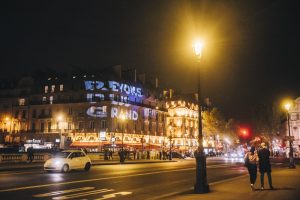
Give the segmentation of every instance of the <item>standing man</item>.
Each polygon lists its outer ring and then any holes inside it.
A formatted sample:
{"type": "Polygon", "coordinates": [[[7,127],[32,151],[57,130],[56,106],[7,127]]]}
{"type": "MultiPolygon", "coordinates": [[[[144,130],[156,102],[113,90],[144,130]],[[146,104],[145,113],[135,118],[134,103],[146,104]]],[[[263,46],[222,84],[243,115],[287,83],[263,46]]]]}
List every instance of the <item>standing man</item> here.
{"type": "Polygon", "coordinates": [[[261,190],[264,190],[264,174],[267,173],[269,186],[272,191],[274,189],[272,183],[271,170],[271,166],[269,158],[270,154],[270,152],[267,148],[266,144],[265,143],[261,143],[261,145],[262,149],[258,151],[259,163],[260,178],[261,182],[261,190]]]}

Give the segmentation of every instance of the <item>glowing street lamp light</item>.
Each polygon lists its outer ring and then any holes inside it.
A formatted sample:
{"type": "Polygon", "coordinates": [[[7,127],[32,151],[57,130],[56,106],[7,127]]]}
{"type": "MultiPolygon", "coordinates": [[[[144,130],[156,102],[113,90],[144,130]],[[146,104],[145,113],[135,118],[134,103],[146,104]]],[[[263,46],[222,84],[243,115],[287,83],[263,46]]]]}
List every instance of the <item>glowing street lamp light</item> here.
{"type": "Polygon", "coordinates": [[[194,52],[196,57],[200,59],[201,59],[202,55],[203,46],[203,42],[201,41],[196,41],[193,46],[194,52]]]}
{"type": "MultiPolygon", "coordinates": [[[[196,152],[195,151],[196,165],[196,182],[194,186],[194,189],[195,193],[208,193],[209,191],[209,186],[207,182],[206,163],[206,158],[204,152],[203,144],[202,123],[201,109],[200,96],[201,98],[200,91],[200,74],[201,76],[200,70],[200,66],[197,66],[198,73],[197,74],[198,82],[197,80],[198,86],[198,148],[196,152]]],[[[196,58],[197,63],[201,63],[200,62],[202,58],[203,50],[203,42],[198,41],[194,43],[193,47],[196,58]]]]}
{"type": "Polygon", "coordinates": [[[291,107],[291,103],[289,102],[288,102],[284,104],[284,107],[286,111],[287,117],[288,126],[289,142],[290,149],[289,156],[289,168],[296,168],[295,164],[294,163],[293,150],[293,146],[292,139],[290,133],[290,117],[289,112],[291,107]]]}

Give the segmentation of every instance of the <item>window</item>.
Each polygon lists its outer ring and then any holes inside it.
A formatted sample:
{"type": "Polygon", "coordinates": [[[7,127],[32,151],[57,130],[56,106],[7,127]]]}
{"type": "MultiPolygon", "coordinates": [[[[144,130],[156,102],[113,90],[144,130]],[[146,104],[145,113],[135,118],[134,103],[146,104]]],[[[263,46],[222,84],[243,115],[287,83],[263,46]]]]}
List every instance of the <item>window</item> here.
{"type": "Polygon", "coordinates": [[[68,122],[68,130],[71,130],[72,128],[72,123],[70,122],[68,122]]]}
{"type": "Polygon", "coordinates": [[[22,112],[22,118],[25,119],[26,117],[27,112],[28,111],[24,110],[22,112]]]}
{"type": "Polygon", "coordinates": [[[52,103],[53,105],[53,96],[50,96],[49,100],[51,105],[52,103]]]}
{"type": "Polygon", "coordinates": [[[92,102],[93,100],[93,94],[89,93],[87,93],[87,100],[88,102],[92,102]]]}
{"type": "Polygon", "coordinates": [[[106,120],[101,120],[101,129],[106,129],[106,120]]]}
{"type": "Polygon", "coordinates": [[[31,126],[31,130],[34,131],[35,131],[35,122],[32,122],[31,126]]]}
{"type": "Polygon", "coordinates": [[[90,129],[94,129],[94,121],[90,121],[90,129]]]}
{"type": "Polygon", "coordinates": [[[52,85],[51,88],[51,89],[52,94],[55,90],[55,85],[52,85]]]}
{"type": "Polygon", "coordinates": [[[19,111],[17,111],[19,110],[15,111],[15,114],[14,118],[19,118],[19,111]]]}
{"type": "Polygon", "coordinates": [[[51,122],[48,122],[48,132],[51,132],[51,122]]]}
{"type": "Polygon", "coordinates": [[[41,116],[45,116],[45,110],[43,108],[41,111],[41,115],[40,113],[41,116]]]}
{"type": "Polygon", "coordinates": [[[42,99],[42,101],[44,104],[47,100],[47,97],[45,95],[42,99]]]}
{"type": "Polygon", "coordinates": [[[40,127],[41,132],[44,132],[44,122],[41,122],[40,127]]]}
{"type": "Polygon", "coordinates": [[[62,93],[64,86],[63,84],[60,84],[60,90],[62,93]]]}
{"type": "Polygon", "coordinates": [[[95,97],[99,99],[100,100],[104,100],[104,94],[95,94],[95,97]]]}
{"type": "Polygon", "coordinates": [[[72,109],[73,108],[69,107],[69,112],[68,110],[69,115],[72,115],[72,109]]]}
{"type": "Polygon", "coordinates": [[[35,108],[32,112],[32,118],[36,118],[36,111],[35,108]]]}
{"type": "Polygon", "coordinates": [[[113,102],[114,98],[114,94],[109,94],[110,101],[111,99],[113,102]]]}
{"type": "Polygon", "coordinates": [[[48,113],[49,117],[52,117],[52,110],[50,109],[49,108],[48,113]]]}
{"type": "Polygon", "coordinates": [[[25,104],[25,100],[26,99],[22,98],[20,99],[19,100],[19,106],[24,106],[25,104]]]}
{"type": "Polygon", "coordinates": [[[48,93],[48,86],[45,86],[44,89],[45,93],[48,93]]]}
{"type": "Polygon", "coordinates": [[[78,127],[79,129],[83,129],[84,127],[84,123],[81,121],[80,120],[78,127]]]}

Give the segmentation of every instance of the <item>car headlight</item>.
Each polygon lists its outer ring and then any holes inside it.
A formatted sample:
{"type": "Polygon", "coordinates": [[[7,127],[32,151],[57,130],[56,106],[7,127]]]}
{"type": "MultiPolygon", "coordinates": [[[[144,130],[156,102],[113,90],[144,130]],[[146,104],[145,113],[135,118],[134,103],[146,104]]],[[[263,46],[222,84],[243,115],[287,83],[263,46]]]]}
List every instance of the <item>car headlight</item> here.
{"type": "Polygon", "coordinates": [[[56,166],[58,166],[62,163],[59,161],[55,161],[54,164],[56,166]]]}

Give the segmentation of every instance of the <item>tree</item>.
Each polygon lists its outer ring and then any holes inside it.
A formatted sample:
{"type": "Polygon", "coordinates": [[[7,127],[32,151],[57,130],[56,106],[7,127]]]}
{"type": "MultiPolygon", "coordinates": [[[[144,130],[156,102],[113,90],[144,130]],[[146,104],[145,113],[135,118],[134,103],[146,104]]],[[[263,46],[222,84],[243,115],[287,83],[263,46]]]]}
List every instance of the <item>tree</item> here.
{"type": "Polygon", "coordinates": [[[279,106],[278,106],[276,102],[275,104],[264,104],[257,106],[254,110],[254,117],[252,121],[253,125],[253,129],[256,136],[263,136],[266,138],[270,138],[278,135],[280,130],[281,121],[281,117],[282,113],[279,106]]]}

